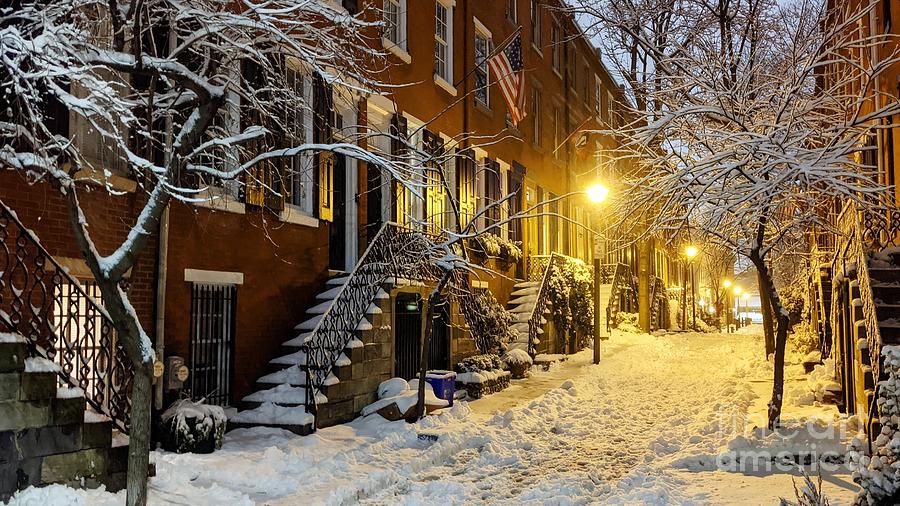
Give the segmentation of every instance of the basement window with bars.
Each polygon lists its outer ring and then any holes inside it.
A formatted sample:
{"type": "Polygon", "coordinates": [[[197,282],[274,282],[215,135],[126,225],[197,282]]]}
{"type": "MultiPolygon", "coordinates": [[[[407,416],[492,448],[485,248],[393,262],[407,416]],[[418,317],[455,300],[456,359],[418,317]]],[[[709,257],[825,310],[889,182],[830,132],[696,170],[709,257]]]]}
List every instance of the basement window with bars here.
{"type": "Polygon", "coordinates": [[[191,293],[190,363],[190,389],[192,397],[196,400],[205,398],[205,403],[226,406],[232,403],[234,368],[234,354],[236,311],[236,286],[228,284],[193,283],[191,293]]]}

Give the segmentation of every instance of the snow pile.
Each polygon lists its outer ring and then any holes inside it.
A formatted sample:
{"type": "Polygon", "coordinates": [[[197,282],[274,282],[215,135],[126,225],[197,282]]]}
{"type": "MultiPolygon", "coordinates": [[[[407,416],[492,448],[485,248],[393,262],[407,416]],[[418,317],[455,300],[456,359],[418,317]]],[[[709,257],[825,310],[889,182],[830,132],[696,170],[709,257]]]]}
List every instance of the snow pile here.
{"type": "Polygon", "coordinates": [[[623,332],[639,334],[642,333],[638,323],[639,317],[638,313],[629,313],[620,311],[616,315],[616,327],[623,332]]]}
{"type": "Polygon", "coordinates": [[[24,337],[19,334],[15,333],[0,332],[0,343],[25,343],[26,341],[24,337]]]}
{"type": "Polygon", "coordinates": [[[81,388],[75,387],[61,387],[57,389],[56,398],[63,399],[71,399],[73,398],[84,397],[84,392],[81,388]]]}
{"type": "Polygon", "coordinates": [[[504,362],[508,365],[512,365],[514,364],[519,365],[523,364],[530,365],[534,362],[533,361],[529,354],[525,351],[521,349],[513,349],[508,351],[503,358],[504,362]]]}
{"type": "Polygon", "coordinates": [[[43,357],[30,357],[25,359],[25,373],[57,373],[61,371],[61,369],[59,365],[43,357]]]}
{"type": "MultiPolygon", "coordinates": [[[[396,405],[401,414],[407,413],[418,401],[418,379],[408,383],[401,378],[392,378],[382,382],[378,388],[378,400],[364,407],[361,412],[361,416],[368,416],[392,404],[396,405]]],[[[431,385],[425,382],[425,408],[442,408],[448,406],[448,400],[437,398],[431,385]]]]}
{"type": "Polygon", "coordinates": [[[477,372],[468,372],[457,374],[457,381],[461,383],[474,384],[480,384],[507,376],[511,374],[509,371],[498,369],[492,370],[484,370],[477,372]]]}

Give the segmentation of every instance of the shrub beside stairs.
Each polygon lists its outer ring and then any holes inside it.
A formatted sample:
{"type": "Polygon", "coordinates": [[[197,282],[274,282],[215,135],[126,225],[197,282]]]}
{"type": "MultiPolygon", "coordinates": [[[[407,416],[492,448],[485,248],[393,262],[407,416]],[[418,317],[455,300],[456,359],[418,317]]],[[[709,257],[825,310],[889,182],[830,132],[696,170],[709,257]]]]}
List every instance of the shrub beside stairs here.
{"type": "Polygon", "coordinates": [[[58,388],[58,366],[43,358],[29,357],[25,340],[20,335],[0,333],[0,501],[8,500],[16,491],[29,487],[56,483],[79,487],[94,488],[104,484],[109,491],[117,491],[125,487],[128,445],[112,446],[113,425],[108,418],[86,410],[86,401],[80,389],[58,388]]]}

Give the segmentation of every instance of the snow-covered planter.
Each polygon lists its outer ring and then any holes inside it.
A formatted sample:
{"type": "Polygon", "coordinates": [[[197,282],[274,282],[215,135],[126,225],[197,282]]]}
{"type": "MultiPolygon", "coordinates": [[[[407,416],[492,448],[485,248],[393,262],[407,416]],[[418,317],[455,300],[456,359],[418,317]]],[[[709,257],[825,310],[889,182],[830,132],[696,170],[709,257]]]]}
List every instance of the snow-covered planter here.
{"type": "Polygon", "coordinates": [[[512,376],[511,372],[500,369],[496,369],[486,371],[461,373],[457,375],[456,384],[457,390],[465,390],[469,398],[477,399],[487,395],[501,391],[508,387],[512,376]]]}
{"type": "Polygon", "coordinates": [[[465,390],[470,398],[480,398],[484,396],[504,389],[509,386],[509,382],[512,375],[509,371],[503,370],[503,362],[499,356],[486,354],[469,357],[457,364],[458,373],[456,380],[456,390],[465,390]]]}
{"type": "Polygon", "coordinates": [[[525,377],[533,362],[532,358],[528,354],[527,352],[521,349],[511,349],[504,355],[503,359],[512,375],[513,379],[521,379],[525,377]]]}
{"type": "MultiPolygon", "coordinates": [[[[392,421],[404,419],[411,420],[415,418],[418,399],[418,380],[407,381],[401,378],[392,378],[382,382],[378,388],[378,400],[364,407],[361,412],[362,416],[368,416],[376,413],[386,419],[392,421]]],[[[436,396],[430,384],[425,383],[425,407],[427,413],[445,407],[449,404],[447,400],[441,399],[436,396]]]]}
{"type": "Polygon", "coordinates": [[[222,407],[194,402],[188,399],[182,399],[173,403],[163,414],[161,418],[161,440],[164,450],[180,453],[210,453],[221,448],[223,436],[226,428],[227,420],[222,407]]]}

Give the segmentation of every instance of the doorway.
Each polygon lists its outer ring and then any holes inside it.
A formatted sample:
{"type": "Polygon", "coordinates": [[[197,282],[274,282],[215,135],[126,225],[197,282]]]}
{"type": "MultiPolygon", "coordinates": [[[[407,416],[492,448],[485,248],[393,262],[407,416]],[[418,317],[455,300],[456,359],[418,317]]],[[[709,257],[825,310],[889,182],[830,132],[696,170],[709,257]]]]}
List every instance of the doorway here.
{"type": "Polygon", "coordinates": [[[332,221],[329,227],[329,268],[342,271],[347,269],[346,261],[347,203],[346,157],[342,155],[336,155],[333,171],[333,214],[332,221]]]}
{"type": "Polygon", "coordinates": [[[394,328],[394,376],[408,380],[414,378],[418,369],[420,353],[420,344],[422,328],[422,297],[416,293],[399,293],[395,299],[394,328]]]}

